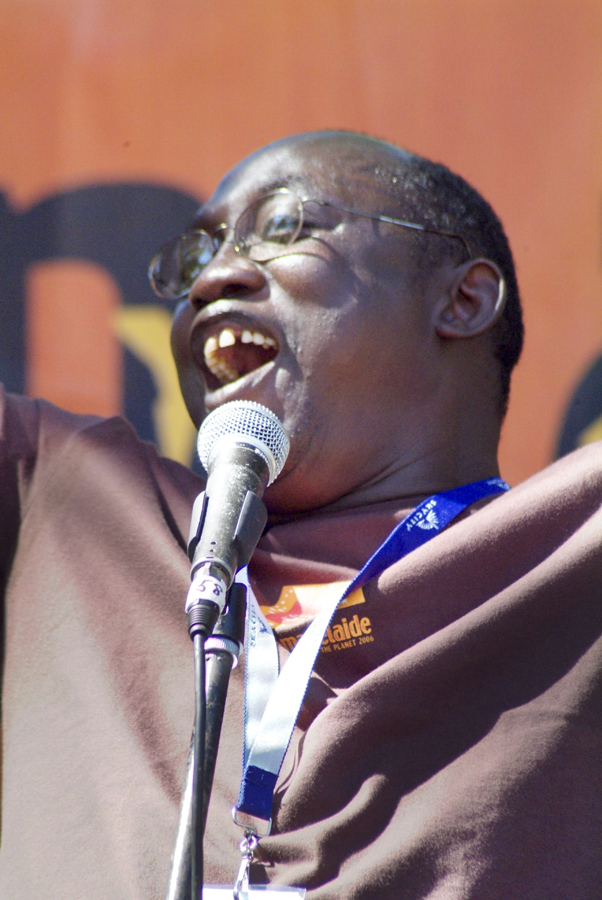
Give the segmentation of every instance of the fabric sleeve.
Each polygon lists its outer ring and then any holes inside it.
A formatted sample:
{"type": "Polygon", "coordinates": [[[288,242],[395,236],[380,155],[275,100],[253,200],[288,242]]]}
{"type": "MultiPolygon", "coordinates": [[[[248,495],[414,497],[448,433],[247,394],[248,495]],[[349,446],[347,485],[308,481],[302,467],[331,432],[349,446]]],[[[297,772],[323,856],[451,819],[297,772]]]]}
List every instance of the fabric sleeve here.
{"type": "Polygon", "coordinates": [[[0,385],[0,582],[3,593],[17,542],[20,519],[21,500],[19,487],[25,485],[28,473],[35,464],[36,437],[39,425],[39,415],[35,403],[21,398],[11,398],[0,385]]]}
{"type": "Polygon", "coordinates": [[[60,454],[74,433],[100,420],[97,416],[80,416],[63,411],[44,400],[35,400],[8,393],[0,384],[0,587],[3,597],[19,537],[19,528],[38,483],[51,476],[52,468],[60,454]]]}

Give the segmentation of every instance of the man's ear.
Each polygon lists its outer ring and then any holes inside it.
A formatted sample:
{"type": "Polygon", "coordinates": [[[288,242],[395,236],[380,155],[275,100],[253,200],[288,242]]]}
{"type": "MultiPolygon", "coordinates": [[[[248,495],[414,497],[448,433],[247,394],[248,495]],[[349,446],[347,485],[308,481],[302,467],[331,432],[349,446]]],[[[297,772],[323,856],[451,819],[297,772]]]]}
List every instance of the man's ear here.
{"type": "Polygon", "coordinates": [[[437,334],[444,338],[466,338],[478,336],[489,329],[500,317],[505,307],[507,294],[505,281],[498,267],[487,259],[477,259],[468,262],[456,268],[447,295],[436,311],[435,323],[437,334]]]}

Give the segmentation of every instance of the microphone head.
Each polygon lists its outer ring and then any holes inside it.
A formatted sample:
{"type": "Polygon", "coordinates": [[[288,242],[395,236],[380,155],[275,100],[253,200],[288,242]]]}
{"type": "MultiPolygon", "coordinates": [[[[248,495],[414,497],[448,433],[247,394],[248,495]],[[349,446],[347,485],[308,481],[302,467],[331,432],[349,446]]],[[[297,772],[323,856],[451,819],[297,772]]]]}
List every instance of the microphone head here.
{"type": "Polygon", "coordinates": [[[250,401],[232,401],[221,406],[208,415],[200,427],[197,444],[198,455],[205,470],[209,473],[211,458],[218,444],[225,440],[237,443],[252,444],[265,458],[269,471],[268,485],[272,483],[282,471],[289,452],[289,440],[282,424],[276,415],[260,404],[250,401]]]}

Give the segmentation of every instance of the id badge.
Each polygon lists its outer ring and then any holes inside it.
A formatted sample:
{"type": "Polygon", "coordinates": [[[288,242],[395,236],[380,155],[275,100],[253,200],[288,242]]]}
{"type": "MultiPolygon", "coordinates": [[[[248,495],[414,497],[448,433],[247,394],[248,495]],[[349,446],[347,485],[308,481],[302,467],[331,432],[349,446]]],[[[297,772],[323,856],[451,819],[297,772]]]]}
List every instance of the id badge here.
{"type": "MultiPolygon", "coordinates": [[[[252,900],[257,897],[257,900],[304,900],[306,892],[306,888],[292,887],[287,887],[264,885],[256,885],[242,889],[239,893],[240,900],[252,900]]],[[[233,887],[211,886],[204,886],[202,894],[203,900],[233,900],[235,890],[233,887]]]]}

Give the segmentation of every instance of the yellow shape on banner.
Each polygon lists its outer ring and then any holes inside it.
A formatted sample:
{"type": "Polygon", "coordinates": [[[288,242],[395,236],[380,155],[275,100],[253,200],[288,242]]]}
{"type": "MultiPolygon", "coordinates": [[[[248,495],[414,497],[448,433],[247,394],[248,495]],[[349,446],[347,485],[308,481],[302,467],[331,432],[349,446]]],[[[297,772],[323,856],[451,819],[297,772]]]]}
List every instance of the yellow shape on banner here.
{"type": "Polygon", "coordinates": [[[181,395],[177,374],[170,347],[171,316],[166,309],[158,305],[137,305],[133,306],[123,306],[116,312],[115,325],[117,333],[122,341],[150,370],[157,390],[157,396],[152,410],[158,444],[161,454],[187,465],[191,463],[196,433],[181,395]]]}
{"type": "Polygon", "coordinates": [[[579,436],[578,443],[579,446],[585,446],[585,445],[602,439],[602,415],[592,422],[588,427],[583,430],[579,436]]]}

